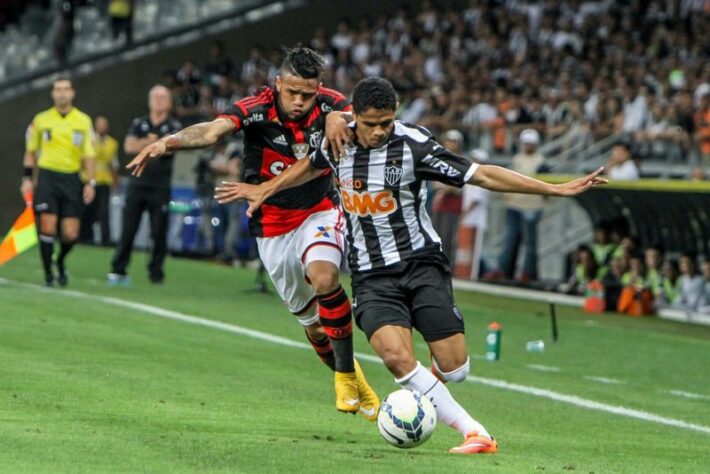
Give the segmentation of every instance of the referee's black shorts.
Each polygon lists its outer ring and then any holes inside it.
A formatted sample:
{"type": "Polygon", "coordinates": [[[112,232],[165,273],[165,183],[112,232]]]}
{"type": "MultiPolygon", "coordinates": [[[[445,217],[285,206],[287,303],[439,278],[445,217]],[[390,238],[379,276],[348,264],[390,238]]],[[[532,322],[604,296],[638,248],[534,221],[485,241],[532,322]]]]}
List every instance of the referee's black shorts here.
{"type": "Polygon", "coordinates": [[[383,271],[359,272],[353,274],[352,280],[353,298],[353,308],[356,324],[366,335],[369,340],[374,332],[383,326],[391,325],[417,329],[428,343],[443,339],[458,333],[464,333],[464,324],[461,314],[454,301],[451,280],[451,272],[443,253],[438,252],[413,258],[383,271]]]}
{"type": "Polygon", "coordinates": [[[81,217],[84,208],[83,197],[83,185],[78,173],[61,173],[43,169],[39,170],[37,187],[35,191],[34,200],[34,205],[36,213],[44,213],[55,214],[61,217],[81,217]]]}

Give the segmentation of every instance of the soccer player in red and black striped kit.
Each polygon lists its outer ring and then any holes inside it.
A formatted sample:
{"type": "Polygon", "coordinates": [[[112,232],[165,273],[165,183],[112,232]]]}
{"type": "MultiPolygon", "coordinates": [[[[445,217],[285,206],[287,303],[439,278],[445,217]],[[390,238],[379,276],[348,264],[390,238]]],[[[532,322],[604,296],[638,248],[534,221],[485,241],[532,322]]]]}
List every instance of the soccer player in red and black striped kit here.
{"type": "MultiPolygon", "coordinates": [[[[379,406],[378,396],[368,384],[353,354],[351,304],[339,281],[339,272],[344,246],[342,213],[330,170],[325,170],[322,175],[305,185],[296,187],[272,196],[250,220],[250,231],[256,236],[261,258],[280,296],[305,329],[306,335],[320,357],[335,373],[336,408],[341,411],[360,414],[370,420],[375,420],[379,406]]],[[[321,86],[324,60],[309,48],[296,47],[288,51],[274,86],[262,87],[255,95],[235,102],[231,108],[212,122],[199,123],[160,140],[142,150],[128,165],[135,175],[140,175],[149,161],[176,150],[208,147],[215,144],[221,137],[242,130],[244,134],[244,182],[258,185],[277,176],[284,170],[319,148],[324,137],[326,118],[330,111],[350,111],[350,102],[339,92],[321,86]]],[[[341,140],[349,133],[344,125],[334,127],[330,140],[341,140]]]]}

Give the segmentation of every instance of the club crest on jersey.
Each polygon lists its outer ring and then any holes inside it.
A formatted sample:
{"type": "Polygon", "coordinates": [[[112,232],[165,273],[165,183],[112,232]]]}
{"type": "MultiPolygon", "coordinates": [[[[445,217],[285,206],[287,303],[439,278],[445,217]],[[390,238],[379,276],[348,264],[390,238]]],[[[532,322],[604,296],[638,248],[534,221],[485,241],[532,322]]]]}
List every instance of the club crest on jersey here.
{"type": "Polygon", "coordinates": [[[322,132],[320,131],[316,131],[312,133],[311,132],[309,139],[309,144],[311,148],[317,149],[319,148],[322,140],[322,132]]]}
{"type": "Polygon", "coordinates": [[[328,233],[332,230],[332,226],[317,226],[318,231],[315,235],[316,238],[323,237],[330,238],[330,234],[328,233]]]}
{"type": "Polygon", "coordinates": [[[351,191],[341,188],[340,192],[342,199],[342,205],[345,211],[351,214],[363,217],[374,215],[389,215],[397,209],[398,205],[390,190],[375,192],[363,192],[351,191]]]}
{"type": "Polygon", "coordinates": [[[292,145],[292,149],[295,157],[300,160],[301,159],[305,157],[308,153],[309,149],[309,145],[305,143],[296,143],[292,145]]]}
{"type": "Polygon", "coordinates": [[[403,171],[402,169],[396,166],[388,166],[384,168],[384,174],[386,183],[391,186],[395,186],[399,184],[403,171]]]}

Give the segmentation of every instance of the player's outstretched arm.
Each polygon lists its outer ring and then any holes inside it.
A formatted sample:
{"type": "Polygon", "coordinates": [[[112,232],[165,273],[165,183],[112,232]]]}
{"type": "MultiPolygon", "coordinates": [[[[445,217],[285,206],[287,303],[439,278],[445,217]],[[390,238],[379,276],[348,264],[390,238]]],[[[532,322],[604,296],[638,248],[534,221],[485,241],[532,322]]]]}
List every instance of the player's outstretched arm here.
{"type": "Polygon", "coordinates": [[[224,204],[241,199],[246,199],[249,203],[249,207],[246,214],[251,217],[254,211],[259,208],[266,199],[282,190],[301,185],[321,175],[324,171],[312,165],[310,159],[301,159],[274,178],[259,185],[252,185],[244,183],[224,182],[215,189],[215,198],[219,203],[224,204]]]}
{"type": "Polygon", "coordinates": [[[233,131],[236,126],[231,120],[223,118],[218,118],[211,122],[205,122],[196,124],[186,128],[174,134],[164,137],[149,145],[143,148],[136,156],[126,167],[131,170],[134,176],[140,176],[148,162],[158,158],[166,153],[184,149],[204,148],[213,145],[223,136],[233,131]]]}
{"type": "Polygon", "coordinates": [[[584,192],[594,186],[607,184],[608,180],[599,176],[605,168],[601,167],[584,177],[560,184],[552,184],[541,181],[498,166],[488,165],[480,165],[468,183],[480,186],[494,191],[555,196],[573,196],[584,192]]]}

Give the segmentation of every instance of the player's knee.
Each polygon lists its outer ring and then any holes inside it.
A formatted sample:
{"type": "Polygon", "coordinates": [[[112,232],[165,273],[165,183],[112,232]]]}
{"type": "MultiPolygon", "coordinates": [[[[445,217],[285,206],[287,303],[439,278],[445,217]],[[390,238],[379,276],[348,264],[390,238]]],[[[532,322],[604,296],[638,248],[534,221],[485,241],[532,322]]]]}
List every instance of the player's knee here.
{"type": "Polygon", "coordinates": [[[331,292],[339,286],[339,275],[338,270],[334,265],[332,269],[322,269],[309,276],[313,288],[316,294],[322,295],[331,292]]]}
{"type": "MultiPolygon", "coordinates": [[[[440,375],[445,381],[454,383],[463,382],[470,373],[470,359],[467,357],[464,363],[458,366],[453,368],[447,367],[442,367],[437,364],[436,367],[440,375]]],[[[434,361],[435,365],[436,363],[435,359],[434,361]]]]}
{"type": "Polygon", "coordinates": [[[78,229],[76,230],[72,229],[70,230],[66,230],[62,232],[62,236],[61,237],[63,242],[69,243],[74,242],[78,239],[79,233],[78,229]]]}
{"type": "Polygon", "coordinates": [[[326,333],[325,333],[324,329],[320,323],[315,323],[304,327],[307,334],[311,340],[321,340],[326,337],[326,333]]]}
{"type": "Polygon", "coordinates": [[[396,377],[401,377],[411,372],[416,366],[417,362],[414,357],[414,355],[403,349],[393,349],[389,350],[386,350],[380,355],[385,365],[392,374],[396,377]]]}

